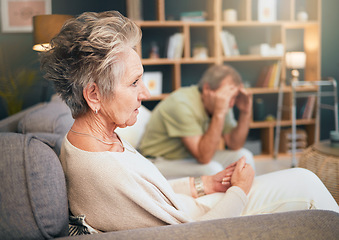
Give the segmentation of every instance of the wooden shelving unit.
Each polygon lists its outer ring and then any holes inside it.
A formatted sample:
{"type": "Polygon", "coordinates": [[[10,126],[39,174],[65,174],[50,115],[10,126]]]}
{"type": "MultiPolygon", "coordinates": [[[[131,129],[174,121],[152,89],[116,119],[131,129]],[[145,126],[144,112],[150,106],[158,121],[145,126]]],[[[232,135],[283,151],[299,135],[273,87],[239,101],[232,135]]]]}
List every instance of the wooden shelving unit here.
{"type": "MultiPolygon", "coordinates": [[[[279,92],[277,88],[254,88],[261,68],[265,65],[281,61],[282,67],[280,81],[286,84],[283,91],[286,96],[284,102],[285,108],[291,108],[291,89],[288,85],[289,71],[285,65],[284,56],[273,56],[265,57],[258,55],[249,55],[249,46],[265,42],[272,44],[283,43],[285,53],[289,51],[304,51],[307,57],[306,66],[303,72],[303,80],[312,81],[321,79],[320,59],[321,55],[321,0],[277,0],[277,21],[264,23],[258,21],[257,6],[259,0],[198,0],[190,5],[176,1],[166,0],[155,0],[155,19],[151,21],[137,21],[143,32],[143,39],[137,50],[142,59],[145,69],[164,71],[164,84],[167,88],[162,95],[152,97],[149,101],[159,101],[167,97],[169,93],[181,87],[197,82],[200,78],[185,82],[191,75],[198,74],[213,64],[228,64],[234,66],[240,73],[245,81],[251,84],[249,91],[253,93],[254,98],[262,96],[271,96],[274,100],[279,92]],[[165,43],[173,32],[181,32],[184,36],[184,48],[182,57],[178,59],[167,59],[163,53],[159,59],[148,59],[148,52],[150,41],[155,41],[160,44],[164,53],[165,43]],[[224,57],[220,37],[221,30],[228,30],[236,36],[240,52],[240,56],[224,57]],[[205,22],[183,22],[174,14],[179,11],[204,11],[208,14],[205,22]],[[192,52],[194,42],[202,40],[208,50],[208,58],[201,60],[193,59],[192,52]],[[238,21],[230,23],[223,20],[223,11],[231,7],[238,12],[238,21]],[[297,12],[302,9],[308,13],[308,20],[304,22],[297,21],[297,12]],[[291,40],[290,36],[296,33],[300,36],[291,40]]],[[[262,153],[259,157],[273,157],[275,121],[252,121],[250,129],[259,129],[262,146],[262,153]]],[[[299,119],[296,124],[305,128],[311,139],[314,135],[315,119],[299,119]]],[[[281,125],[285,127],[291,126],[291,113],[283,114],[281,125]]],[[[313,90],[304,88],[299,91],[308,91],[313,90]]],[[[278,104],[270,101],[270,106],[278,104]]],[[[313,142],[309,139],[309,145],[313,142]]],[[[271,113],[275,115],[276,111],[271,113]]]]}

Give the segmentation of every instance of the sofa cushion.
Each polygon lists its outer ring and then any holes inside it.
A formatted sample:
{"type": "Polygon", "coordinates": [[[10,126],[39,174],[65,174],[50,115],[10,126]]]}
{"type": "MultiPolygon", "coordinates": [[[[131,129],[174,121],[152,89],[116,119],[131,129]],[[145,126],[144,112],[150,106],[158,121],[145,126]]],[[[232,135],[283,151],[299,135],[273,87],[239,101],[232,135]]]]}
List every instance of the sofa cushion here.
{"type": "Polygon", "coordinates": [[[61,135],[63,137],[68,132],[72,125],[74,121],[71,115],[70,109],[68,107],[60,98],[54,97],[52,101],[46,104],[41,107],[30,112],[26,114],[18,124],[18,132],[25,133],[33,133],[39,132],[57,134],[61,135]]]}
{"type": "Polygon", "coordinates": [[[68,235],[68,208],[65,179],[61,165],[58,158],[49,146],[38,140],[32,134],[4,133],[0,133],[0,144],[1,148],[0,167],[0,178],[2,182],[0,190],[0,200],[1,204],[0,213],[0,239],[40,239],[51,238],[68,235]]]}
{"type": "Polygon", "coordinates": [[[147,107],[141,106],[139,109],[139,114],[138,114],[136,123],[132,126],[129,126],[125,128],[117,128],[116,131],[117,134],[132,145],[135,149],[139,146],[141,139],[145,131],[146,126],[149,120],[151,115],[151,111],[146,108],[147,107]]]}

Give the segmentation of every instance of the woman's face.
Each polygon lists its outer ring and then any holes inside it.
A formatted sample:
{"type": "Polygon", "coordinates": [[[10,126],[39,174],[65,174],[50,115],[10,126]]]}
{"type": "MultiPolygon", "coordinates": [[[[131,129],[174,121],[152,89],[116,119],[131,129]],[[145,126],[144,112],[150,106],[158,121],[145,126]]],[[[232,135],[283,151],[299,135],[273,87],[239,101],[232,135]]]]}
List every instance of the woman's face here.
{"type": "Polygon", "coordinates": [[[141,101],[149,98],[150,94],[148,90],[144,84],[142,80],[143,71],[143,67],[141,63],[140,58],[136,52],[132,48],[128,48],[122,55],[122,59],[124,62],[125,69],[124,74],[120,81],[115,85],[115,90],[112,99],[108,101],[105,107],[111,122],[112,122],[118,127],[122,128],[128,126],[132,126],[136,122],[139,111],[138,109],[141,105],[141,101]]]}

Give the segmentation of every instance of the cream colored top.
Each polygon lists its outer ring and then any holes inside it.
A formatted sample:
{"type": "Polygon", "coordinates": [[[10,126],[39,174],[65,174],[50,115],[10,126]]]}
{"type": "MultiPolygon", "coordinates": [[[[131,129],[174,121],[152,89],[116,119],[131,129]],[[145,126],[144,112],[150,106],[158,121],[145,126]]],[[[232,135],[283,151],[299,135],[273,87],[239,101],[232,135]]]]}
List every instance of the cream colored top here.
{"type": "Polygon", "coordinates": [[[213,205],[192,197],[190,191],[189,178],[167,181],[153,164],[141,155],[122,139],[125,148],[125,152],[87,152],[73,146],[65,136],[61,150],[60,158],[66,178],[70,211],[75,215],[84,214],[89,225],[100,231],[111,231],[183,223],[202,220],[239,216],[247,201],[247,195],[238,187],[234,186],[228,189],[226,193],[220,193],[208,195],[209,198],[215,196],[213,205]]]}

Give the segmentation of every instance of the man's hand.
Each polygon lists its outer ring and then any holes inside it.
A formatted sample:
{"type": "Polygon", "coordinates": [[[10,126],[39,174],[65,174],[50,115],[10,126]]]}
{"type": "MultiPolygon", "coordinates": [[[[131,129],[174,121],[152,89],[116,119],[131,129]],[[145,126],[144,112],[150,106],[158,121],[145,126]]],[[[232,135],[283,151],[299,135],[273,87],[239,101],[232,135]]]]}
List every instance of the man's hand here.
{"type": "Polygon", "coordinates": [[[252,94],[248,92],[245,88],[240,88],[237,96],[235,102],[235,104],[239,110],[240,111],[244,113],[249,113],[251,112],[253,99],[252,94]]]}
{"type": "Polygon", "coordinates": [[[222,84],[219,88],[215,90],[211,90],[207,85],[205,86],[204,87],[202,94],[203,102],[206,109],[210,115],[220,114],[221,116],[225,116],[231,106],[230,105],[232,101],[232,99],[234,99],[238,93],[239,89],[233,84],[222,84]]]}

